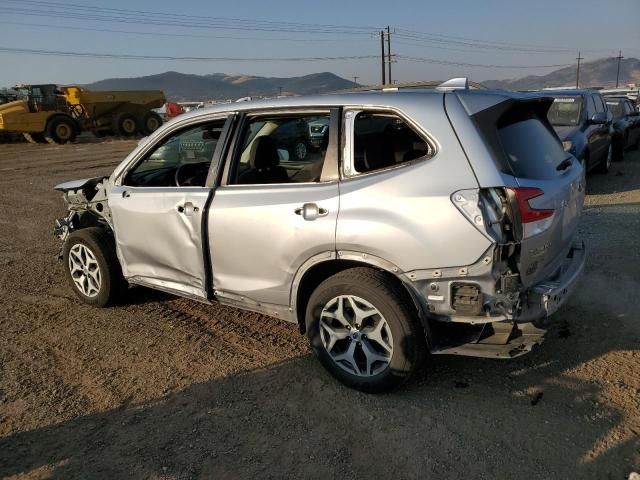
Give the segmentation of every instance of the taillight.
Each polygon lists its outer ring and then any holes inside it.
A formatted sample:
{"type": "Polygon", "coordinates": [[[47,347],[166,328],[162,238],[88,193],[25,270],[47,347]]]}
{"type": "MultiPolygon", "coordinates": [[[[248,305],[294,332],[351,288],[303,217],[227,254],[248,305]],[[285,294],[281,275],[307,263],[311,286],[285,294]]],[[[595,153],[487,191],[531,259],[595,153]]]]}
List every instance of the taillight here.
{"type": "Polygon", "coordinates": [[[540,188],[526,187],[511,187],[507,189],[513,193],[517,204],[520,216],[521,223],[524,224],[535,222],[549,218],[554,215],[554,209],[537,209],[530,206],[529,200],[543,195],[544,191],[540,188]]]}

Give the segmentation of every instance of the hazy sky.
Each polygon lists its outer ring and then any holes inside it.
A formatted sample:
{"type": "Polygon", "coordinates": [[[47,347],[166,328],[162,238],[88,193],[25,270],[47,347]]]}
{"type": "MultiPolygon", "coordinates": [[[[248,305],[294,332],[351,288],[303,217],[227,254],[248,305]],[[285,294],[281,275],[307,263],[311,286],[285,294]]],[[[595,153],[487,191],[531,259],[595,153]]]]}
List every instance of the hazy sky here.
{"type": "MultiPolygon", "coordinates": [[[[196,0],[172,1],[126,0],[68,0],[79,5],[114,9],[110,11],[60,6],[66,1],[0,0],[0,47],[59,51],[182,57],[224,57],[243,58],[323,57],[380,55],[380,39],[371,33],[389,24],[399,34],[392,37],[392,52],[407,57],[480,65],[550,65],[573,64],[579,48],[586,61],[617,54],[619,48],[626,57],[640,57],[640,0],[547,0],[527,1],[473,0],[435,1],[417,0],[317,1],[289,0],[269,1],[238,0],[230,1],[196,0]],[[307,30],[326,31],[336,27],[283,26],[282,22],[344,26],[345,33],[311,33],[307,30]],[[119,9],[138,10],[138,18],[151,19],[143,25],[119,9]],[[226,21],[232,19],[277,22],[254,24],[226,21]],[[240,23],[239,30],[224,29],[240,23]],[[159,21],[157,14],[168,14],[159,21]],[[304,32],[282,31],[293,28],[304,32]]],[[[259,62],[157,60],[69,57],[1,52],[0,87],[20,83],[85,83],[105,78],[139,76],[172,70],[200,74],[220,72],[272,76],[291,76],[329,70],[348,79],[358,75],[360,83],[378,83],[380,79],[380,59],[283,62],[279,61],[259,62]]],[[[399,59],[393,66],[395,81],[411,81],[466,76],[478,81],[547,73],[557,67],[524,69],[444,65],[399,59]]]]}

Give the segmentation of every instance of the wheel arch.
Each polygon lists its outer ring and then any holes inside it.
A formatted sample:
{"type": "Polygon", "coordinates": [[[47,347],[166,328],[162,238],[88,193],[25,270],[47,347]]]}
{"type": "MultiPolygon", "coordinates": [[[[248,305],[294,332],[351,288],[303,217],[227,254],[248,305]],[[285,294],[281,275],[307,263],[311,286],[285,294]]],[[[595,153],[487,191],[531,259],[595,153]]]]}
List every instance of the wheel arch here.
{"type": "Polygon", "coordinates": [[[306,331],[305,314],[309,298],[317,286],[329,277],[347,269],[358,267],[364,267],[382,271],[388,274],[389,278],[400,286],[410,297],[423,327],[427,340],[429,339],[428,310],[426,305],[409,279],[405,277],[397,266],[379,257],[360,252],[342,251],[319,254],[313,257],[303,264],[295,275],[291,290],[290,307],[297,322],[299,329],[303,335],[306,331]]]}

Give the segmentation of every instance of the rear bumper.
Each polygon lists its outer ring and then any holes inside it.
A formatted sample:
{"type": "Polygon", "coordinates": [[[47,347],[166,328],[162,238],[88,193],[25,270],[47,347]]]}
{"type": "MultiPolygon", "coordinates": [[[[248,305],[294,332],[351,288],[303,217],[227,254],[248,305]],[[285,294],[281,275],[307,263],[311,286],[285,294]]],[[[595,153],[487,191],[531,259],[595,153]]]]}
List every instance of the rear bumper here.
{"type": "Polygon", "coordinates": [[[520,315],[517,316],[516,321],[521,322],[533,321],[538,323],[554,313],[567,301],[583,272],[586,256],[584,242],[576,242],[569,251],[561,266],[553,276],[531,288],[527,293],[526,297],[527,301],[520,315]]]}

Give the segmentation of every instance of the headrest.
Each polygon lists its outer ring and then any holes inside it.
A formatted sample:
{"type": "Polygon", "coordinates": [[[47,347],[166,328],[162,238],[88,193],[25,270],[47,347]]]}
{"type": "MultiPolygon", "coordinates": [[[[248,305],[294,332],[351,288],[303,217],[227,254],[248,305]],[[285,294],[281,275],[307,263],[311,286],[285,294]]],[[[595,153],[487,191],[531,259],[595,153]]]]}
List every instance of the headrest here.
{"type": "Polygon", "coordinates": [[[249,163],[251,167],[259,170],[273,167],[279,165],[279,158],[276,143],[270,136],[261,136],[254,139],[251,147],[249,159],[249,163]]]}

